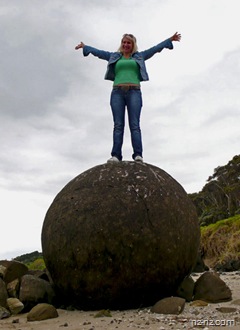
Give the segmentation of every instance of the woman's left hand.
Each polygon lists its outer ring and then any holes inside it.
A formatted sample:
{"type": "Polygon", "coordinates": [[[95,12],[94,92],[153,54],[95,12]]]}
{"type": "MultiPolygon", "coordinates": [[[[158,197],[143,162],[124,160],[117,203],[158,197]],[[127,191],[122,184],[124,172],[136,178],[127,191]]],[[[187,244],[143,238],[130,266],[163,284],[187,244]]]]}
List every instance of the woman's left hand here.
{"type": "Polygon", "coordinates": [[[181,33],[180,35],[177,31],[170,39],[172,40],[170,41],[180,41],[181,39],[181,33]]]}

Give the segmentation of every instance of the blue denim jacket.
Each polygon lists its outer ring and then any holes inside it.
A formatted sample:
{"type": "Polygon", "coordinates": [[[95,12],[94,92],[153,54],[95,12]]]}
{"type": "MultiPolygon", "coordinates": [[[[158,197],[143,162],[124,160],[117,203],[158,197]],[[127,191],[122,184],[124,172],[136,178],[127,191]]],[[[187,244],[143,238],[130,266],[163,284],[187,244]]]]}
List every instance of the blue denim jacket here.
{"type": "MultiPolygon", "coordinates": [[[[164,48],[173,49],[173,45],[171,40],[170,38],[144,51],[133,53],[132,57],[138,64],[140,68],[140,81],[145,81],[149,80],[149,78],[144,61],[148,59],[158,52],[161,52],[164,48]]],[[[106,73],[104,79],[114,81],[115,75],[114,66],[115,64],[122,55],[120,52],[111,52],[97,49],[90,46],[85,45],[83,49],[83,55],[87,57],[90,53],[95,56],[101,59],[109,61],[108,62],[108,64],[106,73]]]]}

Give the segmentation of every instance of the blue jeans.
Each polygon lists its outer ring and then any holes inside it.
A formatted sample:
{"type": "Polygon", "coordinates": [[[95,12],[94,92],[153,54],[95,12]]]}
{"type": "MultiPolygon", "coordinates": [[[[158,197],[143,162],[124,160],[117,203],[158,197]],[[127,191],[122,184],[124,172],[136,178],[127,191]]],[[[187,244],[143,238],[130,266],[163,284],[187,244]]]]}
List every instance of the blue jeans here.
{"type": "Polygon", "coordinates": [[[112,111],[114,123],[113,138],[113,146],[112,150],[111,155],[116,157],[120,160],[122,160],[122,151],[123,139],[125,123],[125,110],[127,107],[128,114],[128,118],[129,126],[131,134],[131,140],[133,149],[133,153],[132,157],[133,159],[138,155],[142,157],[142,142],[140,126],[140,117],[142,106],[142,95],[140,89],[130,89],[127,91],[120,89],[113,89],[111,94],[110,103],[112,111]]]}

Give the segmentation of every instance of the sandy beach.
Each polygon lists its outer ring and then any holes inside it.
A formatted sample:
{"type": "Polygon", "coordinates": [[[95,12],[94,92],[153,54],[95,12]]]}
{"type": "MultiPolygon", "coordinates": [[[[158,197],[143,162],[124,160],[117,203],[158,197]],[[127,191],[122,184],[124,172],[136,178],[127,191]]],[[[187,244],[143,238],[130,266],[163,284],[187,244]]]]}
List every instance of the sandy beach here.
{"type": "MultiPolygon", "coordinates": [[[[240,271],[236,272],[226,273],[220,275],[221,279],[228,285],[232,292],[232,301],[214,304],[209,304],[203,307],[191,306],[191,303],[186,303],[184,310],[180,315],[171,315],[155,314],[150,312],[150,307],[136,310],[116,311],[110,310],[111,316],[94,317],[98,311],[70,311],[58,309],[59,317],[43,321],[27,322],[27,314],[19,314],[6,319],[0,320],[0,329],[6,330],[10,329],[23,330],[51,330],[62,329],[76,330],[125,329],[146,329],[150,330],[185,329],[218,329],[222,328],[235,330],[240,328],[240,271]],[[234,312],[228,313],[216,310],[221,307],[229,307],[238,309],[234,312]],[[238,299],[238,303],[234,304],[232,303],[238,299]]],[[[195,281],[200,275],[192,275],[195,281]]]]}

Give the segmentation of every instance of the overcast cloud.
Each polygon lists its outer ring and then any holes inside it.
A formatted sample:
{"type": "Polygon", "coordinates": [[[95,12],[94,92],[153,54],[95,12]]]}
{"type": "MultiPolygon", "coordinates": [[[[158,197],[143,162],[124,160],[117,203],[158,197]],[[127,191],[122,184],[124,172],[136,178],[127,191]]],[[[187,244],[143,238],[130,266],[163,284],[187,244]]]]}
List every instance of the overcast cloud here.
{"type": "MultiPolygon", "coordinates": [[[[197,192],[204,186],[208,177],[217,166],[226,164],[234,155],[239,154],[240,124],[240,52],[238,0],[172,0],[168,1],[152,0],[122,0],[116,2],[111,0],[77,1],[49,0],[0,0],[0,50],[1,54],[0,69],[0,96],[1,100],[0,117],[0,192],[1,200],[0,217],[1,223],[0,258],[11,258],[23,253],[41,250],[41,230],[46,212],[55,196],[70,180],[91,167],[105,163],[110,156],[112,144],[112,118],[109,101],[112,83],[103,79],[107,63],[90,55],[85,59],[80,51],[74,51],[75,45],[82,41],[95,47],[111,51],[117,50],[123,33],[132,33],[137,36],[139,50],[144,50],[169,37],[177,31],[182,34],[182,41],[174,44],[174,50],[165,50],[146,62],[150,78],[149,82],[142,83],[144,105],[141,120],[145,161],[161,168],[174,177],[188,193],[197,192]]],[[[126,126],[123,154],[125,160],[131,160],[131,149],[128,126],[126,126]]]]}

